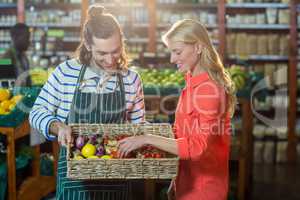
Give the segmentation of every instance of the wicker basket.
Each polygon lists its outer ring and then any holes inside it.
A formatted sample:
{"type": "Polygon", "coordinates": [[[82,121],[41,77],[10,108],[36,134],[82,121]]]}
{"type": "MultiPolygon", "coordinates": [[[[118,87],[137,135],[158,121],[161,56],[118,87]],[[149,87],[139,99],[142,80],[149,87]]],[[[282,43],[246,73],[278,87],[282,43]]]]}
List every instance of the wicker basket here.
{"type": "MultiPolygon", "coordinates": [[[[72,154],[70,146],[67,149],[67,177],[73,179],[171,179],[176,177],[178,169],[178,157],[173,155],[168,154],[166,158],[150,158],[140,159],[136,158],[116,159],[90,159],[76,160],[72,158],[72,154]]],[[[73,136],[85,134],[89,135],[94,134],[101,135],[106,134],[113,135],[117,135],[121,134],[130,136],[135,135],[148,134],[152,134],[170,138],[174,138],[170,124],[79,124],[71,124],[73,136]]]]}

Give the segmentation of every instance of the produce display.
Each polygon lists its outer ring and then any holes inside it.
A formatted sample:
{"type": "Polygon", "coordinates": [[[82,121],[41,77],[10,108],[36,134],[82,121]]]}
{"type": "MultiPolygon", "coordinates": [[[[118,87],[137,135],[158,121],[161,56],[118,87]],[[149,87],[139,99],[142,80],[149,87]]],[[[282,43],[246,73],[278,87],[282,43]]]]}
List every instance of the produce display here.
{"type": "MultiPolygon", "coordinates": [[[[118,141],[130,136],[126,135],[108,136],[101,137],[100,135],[79,135],[74,139],[74,143],[72,149],[72,156],[74,160],[89,159],[115,159],[119,158],[117,152],[117,147],[118,141]]],[[[146,146],[142,148],[129,154],[126,158],[137,158],[141,159],[146,158],[161,158],[165,157],[165,153],[158,149],[151,146],[146,146]]]]}
{"type": "Polygon", "coordinates": [[[1,88],[0,89],[0,115],[6,115],[10,113],[16,106],[17,104],[23,97],[22,95],[18,95],[12,96],[12,95],[9,89],[1,88]]]}
{"type": "Polygon", "coordinates": [[[55,68],[51,67],[47,69],[41,68],[35,68],[31,69],[29,73],[31,78],[32,84],[33,85],[44,85],[44,84],[47,80],[49,76],[54,70],[54,69],[55,68]]]}
{"type": "Polygon", "coordinates": [[[151,87],[155,86],[160,87],[183,87],[185,83],[184,76],[175,69],[170,68],[154,69],[148,69],[137,67],[130,68],[138,72],[142,80],[144,86],[147,87],[151,87]]]}
{"type": "Polygon", "coordinates": [[[246,86],[248,77],[247,73],[242,66],[236,65],[232,65],[228,70],[229,73],[235,85],[237,90],[241,90],[242,89],[246,86]]]}

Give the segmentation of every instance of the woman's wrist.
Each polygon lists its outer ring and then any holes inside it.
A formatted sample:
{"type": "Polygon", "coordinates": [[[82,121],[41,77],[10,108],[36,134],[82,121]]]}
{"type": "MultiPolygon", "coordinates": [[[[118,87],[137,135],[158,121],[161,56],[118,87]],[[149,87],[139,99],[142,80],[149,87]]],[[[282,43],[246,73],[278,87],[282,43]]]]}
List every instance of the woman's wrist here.
{"type": "Polygon", "coordinates": [[[143,140],[144,138],[145,145],[152,145],[152,135],[148,134],[146,134],[142,137],[144,137],[143,140]]]}

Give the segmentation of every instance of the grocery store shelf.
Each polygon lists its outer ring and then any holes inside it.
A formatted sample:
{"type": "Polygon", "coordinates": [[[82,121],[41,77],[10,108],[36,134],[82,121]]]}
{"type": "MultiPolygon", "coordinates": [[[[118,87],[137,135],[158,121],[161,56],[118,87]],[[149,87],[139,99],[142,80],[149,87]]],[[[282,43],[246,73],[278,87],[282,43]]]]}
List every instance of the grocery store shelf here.
{"type": "MultiPolygon", "coordinates": [[[[160,23],[156,26],[159,28],[167,28],[172,26],[172,23],[160,23]]],[[[210,25],[206,25],[204,26],[208,29],[216,29],[218,26],[215,24],[208,24],[210,25]]]]}
{"type": "Polygon", "coordinates": [[[239,29],[244,30],[242,29],[263,30],[289,30],[289,25],[287,24],[230,24],[226,26],[228,27],[226,28],[231,29],[239,29]]]}
{"type": "Polygon", "coordinates": [[[253,9],[260,8],[289,8],[289,5],[284,3],[228,3],[230,4],[226,4],[226,8],[249,8],[253,9]]]}
{"type": "MultiPolygon", "coordinates": [[[[76,37],[66,37],[61,40],[64,42],[80,42],[80,36],[76,37]]],[[[46,39],[48,40],[46,41],[52,42],[56,41],[56,38],[52,37],[50,37],[46,39]]]]}
{"type": "Polygon", "coordinates": [[[149,41],[149,39],[147,38],[132,38],[125,40],[126,42],[131,43],[148,43],[149,41]]]}
{"type": "Polygon", "coordinates": [[[61,56],[69,56],[73,54],[75,52],[69,51],[61,51],[55,52],[51,51],[41,52],[43,51],[36,52],[28,51],[28,55],[33,55],[33,54],[41,56],[54,56],[52,55],[61,56]]]}
{"type": "Polygon", "coordinates": [[[0,37],[0,42],[11,42],[11,38],[9,37],[2,37],[1,39],[0,37]]]}
{"type": "Polygon", "coordinates": [[[102,5],[106,8],[113,8],[115,9],[117,7],[132,8],[143,7],[145,7],[145,4],[141,2],[137,2],[135,3],[101,3],[101,5],[102,5]]]}
{"type": "Polygon", "coordinates": [[[27,25],[35,28],[74,28],[72,27],[77,28],[81,27],[80,26],[80,24],[78,23],[59,23],[61,24],[55,23],[46,23],[32,24],[30,23],[27,25]]]}
{"type": "Polygon", "coordinates": [[[198,3],[166,3],[158,3],[157,6],[157,8],[162,9],[213,9],[211,8],[217,9],[217,4],[212,4],[206,3],[208,4],[198,3]]]}
{"type": "Polygon", "coordinates": [[[28,8],[32,6],[33,7],[36,9],[59,9],[66,10],[75,9],[79,9],[81,8],[81,4],[69,3],[51,3],[47,4],[41,3],[36,3],[34,4],[26,4],[26,8],[28,8]]]}
{"type": "Polygon", "coordinates": [[[14,3],[0,3],[0,9],[8,9],[17,8],[17,5],[14,3]]]}
{"type": "Polygon", "coordinates": [[[0,28],[10,28],[16,23],[0,23],[0,28]]]}
{"type": "MultiPolygon", "coordinates": [[[[216,40],[211,40],[214,46],[215,45],[219,45],[220,41],[219,43],[219,40],[214,39],[216,40]]],[[[159,43],[163,43],[162,39],[158,38],[160,39],[157,39],[158,44],[159,43]]]]}
{"type": "Polygon", "coordinates": [[[258,55],[242,56],[234,55],[230,55],[229,54],[228,59],[237,59],[246,60],[263,61],[286,61],[288,60],[288,56],[269,55],[258,55]]]}
{"type": "Polygon", "coordinates": [[[256,136],[254,136],[254,140],[257,141],[276,141],[278,142],[283,141],[281,142],[287,141],[287,138],[283,138],[279,137],[276,135],[264,135],[260,137],[256,136]]]}
{"type": "Polygon", "coordinates": [[[169,58],[170,55],[167,53],[160,52],[156,53],[149,52],[145,52],[142,54],[144,58],[148,58],[152,59],[153,58],[157,59],[161,58],[166,59],[164,58],[169,58]]]}
{"type": "Polygon", "coordinates": [[[148,28],[150,25],[147,23],[134,23],[132,26],[135,28],[148,28]]]}

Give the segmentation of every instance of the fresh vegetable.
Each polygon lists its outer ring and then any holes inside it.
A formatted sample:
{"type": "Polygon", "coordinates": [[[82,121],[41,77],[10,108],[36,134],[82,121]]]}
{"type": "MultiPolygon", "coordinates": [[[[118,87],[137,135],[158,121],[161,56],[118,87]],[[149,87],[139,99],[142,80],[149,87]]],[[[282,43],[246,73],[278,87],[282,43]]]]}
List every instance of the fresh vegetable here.
{"type": "Polygon", "coordinates": [[[110,159],[113,158],[109,155],[104,155],[100,158],[103,159],[110,159]]]}
{"type": "Polygon", "coordinates": [[[87,157],[95,155],[96,151],[96,147],[92,144],[88,143],[84,145],[81,151],[82,155],[87,158],[87,157]]]}
{"type": "Polygon", "coordinates": [[[81,149],[84,145],[85,144],[84,137],[82,136],[78,136],[76,140],[76,147],[79,149],[81,149]]]}

